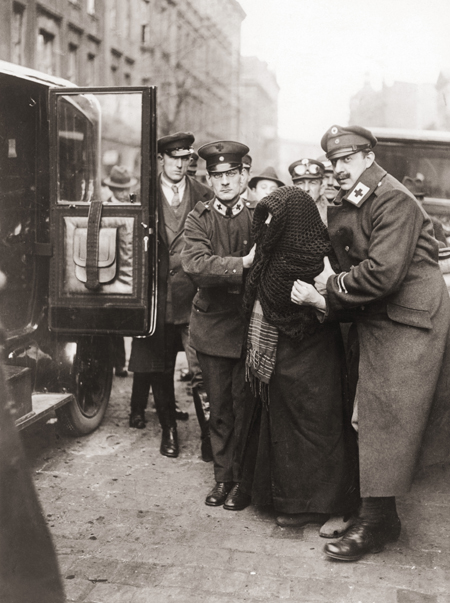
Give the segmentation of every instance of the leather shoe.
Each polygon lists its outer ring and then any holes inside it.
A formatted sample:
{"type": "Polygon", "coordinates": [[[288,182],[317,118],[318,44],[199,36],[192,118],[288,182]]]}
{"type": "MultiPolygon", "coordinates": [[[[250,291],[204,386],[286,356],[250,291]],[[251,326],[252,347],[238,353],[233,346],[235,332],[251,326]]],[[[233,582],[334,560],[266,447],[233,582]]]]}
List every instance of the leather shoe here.
{"type": "Polygon", "coordinates": [[[143,413],[131,413],[129,419],[129,425],[131,428],[142,429],[146,427],[145,417],[143,413]]]}
{"type": "Polygon", "coordinates": [[[179,380],[183,382],[186,382],[191,380],[192,378],[192,373],[187,369],[181,369],[180,372],[180,376],[179,380]]]}
{"type": "Polygon", "coordinates": [[[233,487],[233,482],[217,482],[213,489],[209,492],[205,500],[205,504],[211,506],[222,506],[226,500],[228,495],[230,491],[233,487]]]}
{"type": "Polygon", "coordinates": [[[178,457],[179,451],[177,432],[176,428],[163,428],[162,432],[162,436],[160,450],[161,455],[169,457],[174,458],[178,457]]]}
{"type": "Polygon", "coordinates": [[[236,483],[228,495],[224,504],[224,509],[229,510],[238,511],[243,509],[250,505],[251,501],[251,497],[243,492],[239,483],[236,483]]]}
{"type": "Polygon", "coordinates": [[[365,554],[381,552],[387,543],[396,541],[400,537],[401,527],[400,519],[397,517],[388,522],[384,522],[376,525],[365,519],[358,519],[355,523],[340,540],[334,543],[327,543],[324,548],[325,553],[331,558],[346,561],[357,561],[362,558],[365,554]]]}
{"type": "Polygon", "coordinates": [[[115,374],[116,376],[122,378],[126,378],[128,375],[128,371],[124,368],[126,367],[116,367],[115,370],[115,374]]]}

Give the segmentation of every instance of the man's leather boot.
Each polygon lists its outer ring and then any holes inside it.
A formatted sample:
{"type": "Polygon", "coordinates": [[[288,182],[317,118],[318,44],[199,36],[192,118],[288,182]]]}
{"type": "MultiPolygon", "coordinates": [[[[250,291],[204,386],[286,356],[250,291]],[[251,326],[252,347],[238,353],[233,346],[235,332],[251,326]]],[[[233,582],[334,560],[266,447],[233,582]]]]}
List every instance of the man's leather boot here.
{"type": "Polygon", "coordinates": [[[201,432],[201,454],[203,462],[209,462],[213,460],[209,427],[209,401],[206,392],[200,387],[194,387],[192,391],[196,413],[201,432]]]}
{"type": "Polygon", "coordinates": [[[395,497],[371,497],[362,499],[362,505],[358,517],[353,525],[339,541],[326,544],[324,550],[329,557],[344,561],[356,561],[362,558],[367,553],[377,553],[383,550],[386,543],[395,541],[399,538],[401,530],[401,524],[396,510],[395,497]]]}
{"type": "Polygon", "coordinates": [[[165,456],[173,458],[177,457],[179,453],[176,418],[175,399],[173,379],[172,375],[161,373],[156,373],[152,375],[152,390],[156,409],[158,417],[162,430],[160,453],[165,456]]]}

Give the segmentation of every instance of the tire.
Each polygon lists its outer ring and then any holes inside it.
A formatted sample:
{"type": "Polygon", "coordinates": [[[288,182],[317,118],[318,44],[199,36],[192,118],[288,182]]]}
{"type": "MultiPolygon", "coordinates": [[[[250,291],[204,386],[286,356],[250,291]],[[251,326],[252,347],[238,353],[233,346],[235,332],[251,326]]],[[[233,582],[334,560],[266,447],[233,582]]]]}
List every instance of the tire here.
{"type": "Polygon", "coordinates": [[[103,337],[82,337],[77,343],[77,349],[72,367],[70,384],[68,390],[74,394],[75,400],[63,406],[56,410],[59,426],[64,433],[73,436],[85,435],[94,431],[101,424],[109,402],[113,377],[113,365],[111,349],[109,338],[103,337]]]}

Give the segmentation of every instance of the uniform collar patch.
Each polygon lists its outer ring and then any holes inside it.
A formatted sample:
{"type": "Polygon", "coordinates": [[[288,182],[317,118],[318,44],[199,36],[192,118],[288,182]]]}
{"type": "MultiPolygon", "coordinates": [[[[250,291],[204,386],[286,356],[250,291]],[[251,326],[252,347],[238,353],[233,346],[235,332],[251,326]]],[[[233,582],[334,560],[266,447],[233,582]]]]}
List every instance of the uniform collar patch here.
{"type": "Polygon", "coordinates": [[[223,216],[231,216],[229,215],[235,216],[239,214],[244,208],[244,204],[241,198],[238,201],[234,206],[230,208],[226,205],[216,198],[213,205],[216,210],[223,216]]]}
{"type": "Polygon", "coordinates": [[[366,186],[363,182],[358,182],[349,194],[345,198],[353,204],[359,207],[371,191],[370,187],[366,186]]]}

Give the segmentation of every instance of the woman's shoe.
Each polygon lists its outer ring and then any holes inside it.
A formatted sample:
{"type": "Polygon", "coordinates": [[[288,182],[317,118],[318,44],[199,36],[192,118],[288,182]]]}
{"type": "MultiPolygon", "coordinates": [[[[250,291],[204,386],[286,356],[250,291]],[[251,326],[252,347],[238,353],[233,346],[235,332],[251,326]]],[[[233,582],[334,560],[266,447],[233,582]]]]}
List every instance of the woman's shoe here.
{"type": "Polygon", "coordinates": [[[320,513],[299,513],[295,514],[281,514],[276,518],[276,522],[278,526],[283,527],[301,527],[310,523],[324,523],[328,519],[329,515],[320,513]]]}

